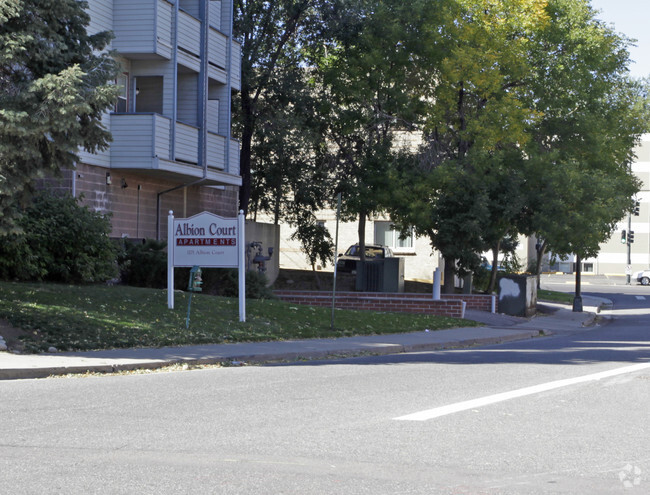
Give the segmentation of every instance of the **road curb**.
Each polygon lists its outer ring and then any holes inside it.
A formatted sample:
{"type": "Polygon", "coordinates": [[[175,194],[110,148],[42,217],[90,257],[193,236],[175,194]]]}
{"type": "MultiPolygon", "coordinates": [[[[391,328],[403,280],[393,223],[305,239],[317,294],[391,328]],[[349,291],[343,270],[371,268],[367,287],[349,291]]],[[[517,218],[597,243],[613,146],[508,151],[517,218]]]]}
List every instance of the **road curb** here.
{"type": "Polygon", "coordinates": [[[297,362],[304,361],[343,358],[355,356],[386,355],[452,349],[460,349],[499,344],[521,340],[527,340],[542,335],[548,335],[548,332],[536,330],[516,331],[509,335],[505,335],[494,337],[476,338],[433,343],[402,344],[384,343],[371,345],[355,344],[346,348],[288,352],[231,355],[200,358],[180,358],[160,360],[138,360],[132,362],[70,365],[33,368],[18,368],[0,369],[0,380],[35,379],[77,374],[96,373],[107,374],[140,370],[154,370],[175,365],[214,365],[238,362],[247,363],[297,362]]]}

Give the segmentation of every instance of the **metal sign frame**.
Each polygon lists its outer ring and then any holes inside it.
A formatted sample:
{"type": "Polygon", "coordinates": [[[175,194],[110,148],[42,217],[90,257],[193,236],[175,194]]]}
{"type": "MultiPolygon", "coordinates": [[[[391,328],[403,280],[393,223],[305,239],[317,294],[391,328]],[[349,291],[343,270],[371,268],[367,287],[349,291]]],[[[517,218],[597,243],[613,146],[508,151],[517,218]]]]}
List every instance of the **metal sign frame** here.
{"type": "Polygon", "coordinates": [[[240,321],[245,322],[245,224],[243,211],[235,218],[226,218],[207,212],[203,212],[188,218],[175,218],[170,209],[168,219],[168,309],[174,309],[174,267],[185,267],[200,266],[206,268],[238,268],[239,288],[239,311],[240,321]]]}

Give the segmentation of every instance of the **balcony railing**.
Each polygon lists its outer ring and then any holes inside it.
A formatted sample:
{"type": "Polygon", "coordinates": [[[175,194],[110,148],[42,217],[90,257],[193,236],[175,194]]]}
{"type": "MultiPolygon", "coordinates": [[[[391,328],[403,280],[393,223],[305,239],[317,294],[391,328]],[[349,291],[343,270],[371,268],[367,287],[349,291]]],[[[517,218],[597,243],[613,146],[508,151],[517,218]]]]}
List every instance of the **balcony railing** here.
{"type": "Polygon", "coordinates": [[[175,159],[177,160],[194,164],[198,164],[198,149],[199,129],[193,126],[177,122],[176,126],[175,147],[175,159]]]}
{"type": "Polygon", "coordinates": [[[113,48],[123,55],[137,55],[141,57],[145,55],[152,55],[169,60],[172,55],[172,21],[173,4],[165,0],[140,0],[136,2],[129,0],[114,0],[113,19],[113,27],[115,38],[112,43],[113,48]]]}
{"type": "Polygon", "coordinates": [[[179,11],[178,24],[178,32],[179,62],[191,69],[198,71],[200,66],[201,44],[201,21],[195,18],[183,11],[179,11]]]}
{"type": "MultiPolygon", "coordinates": [[[[158,114],[142,113],[134,114],[111,114],[110,125],[113,138],[110,151],[111,163],[112,168],[151,170],[164,168],[169,171],[186,174],[190,171],[192,176],[201,176],[202,168],[198,167],[199,141],[199,129],[177,121],[175,132],[175,158],[171,158],[171,120],[158,114]]],[[[226,152],[226,137],[208,131],[206,143],[206,150],[208,170],[228,173],[235,176],[239,174],[239,142],[231,139],[230,152],[230,167],[227,171],[225,156],[226,152]]]]}

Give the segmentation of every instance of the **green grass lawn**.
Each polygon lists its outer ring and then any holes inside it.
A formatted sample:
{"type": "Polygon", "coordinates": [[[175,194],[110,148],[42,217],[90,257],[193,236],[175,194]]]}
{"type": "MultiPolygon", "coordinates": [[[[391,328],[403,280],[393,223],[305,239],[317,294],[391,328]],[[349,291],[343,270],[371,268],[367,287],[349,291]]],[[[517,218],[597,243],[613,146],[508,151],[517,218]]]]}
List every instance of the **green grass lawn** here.
{"type": "Polygon", "coordinates": [[[0,282],[0,317],[27,332],[21,338],[27,352],[40,352],[53,346],[62,351],[139,347],[152,347],[218,343],[334,337],[433,330],[463,326],[477,326],[477,322],[437,316],[341,310],[335,311],[335,330],[330,329],[331,309],[296,305],[276,300],[247,300],[247,322],[239,322],[238,299],[194,294],[191,305],[190,326],[186,329],[186,321],[189,293],[175,292],[175,310],[168,310],[166,290],[147,289],[123,286],[77,286],[50,284],[0,282]]]}
{"type": "Polygon", "coordinates": [[[567,304],[572,304],[574,299],[574,293],[569,293],[561,292],[539,289],[537,292],[537,299],[540,301],[547,301],[560,303],[567,304]]]}

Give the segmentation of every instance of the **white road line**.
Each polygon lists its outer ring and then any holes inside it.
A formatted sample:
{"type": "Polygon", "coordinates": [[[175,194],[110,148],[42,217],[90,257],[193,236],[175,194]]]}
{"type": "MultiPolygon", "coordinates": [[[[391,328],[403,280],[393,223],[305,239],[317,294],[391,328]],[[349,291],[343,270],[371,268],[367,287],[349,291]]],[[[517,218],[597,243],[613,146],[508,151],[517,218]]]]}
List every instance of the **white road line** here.
{"type": "Polygon", "coordinates": [[[635,296],[637,300],[646,300],[646,297],[644,296],[635,296]]]}
{"type": "Polygon", "coordinates": [[[646,362],[612,370],[569,379],[560,380],[485,397],[440,407],[411,414],[395,418],[395,420],[414,421],[424,421],[447,415],[496,403],[512,399],[526,396],[590,381],[596,381],[601,379],[638,371],[645,369],[650,368],[650,362],[646,362]]]}

